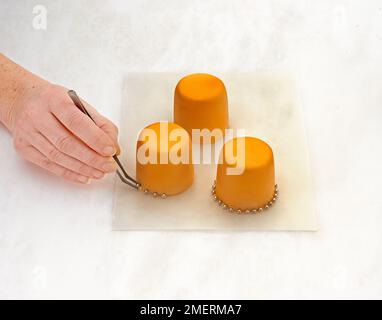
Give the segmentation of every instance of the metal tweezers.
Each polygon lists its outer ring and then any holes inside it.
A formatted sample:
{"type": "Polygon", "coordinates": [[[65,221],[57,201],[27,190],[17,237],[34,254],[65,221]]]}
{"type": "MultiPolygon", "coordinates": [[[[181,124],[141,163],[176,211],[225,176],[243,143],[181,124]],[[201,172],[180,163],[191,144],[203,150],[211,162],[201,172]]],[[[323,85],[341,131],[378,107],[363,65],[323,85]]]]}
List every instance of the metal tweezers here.
{"type": "MultiPolygon", "coordinates": [[[[128,174],[122,165],[122,164],[118,158],[117,155],[113,155],[113,158],[117,164],[119,168],[116,172],[119,177],[121,181],[134,188],[137,189],[139,188],[139,183],[128,174]]],[[[78,96],[74,90],[69,90],[68,93],[69,96],[78,109],[88,116],[94,123],[96,123],[86,109],[78,96]]]]}

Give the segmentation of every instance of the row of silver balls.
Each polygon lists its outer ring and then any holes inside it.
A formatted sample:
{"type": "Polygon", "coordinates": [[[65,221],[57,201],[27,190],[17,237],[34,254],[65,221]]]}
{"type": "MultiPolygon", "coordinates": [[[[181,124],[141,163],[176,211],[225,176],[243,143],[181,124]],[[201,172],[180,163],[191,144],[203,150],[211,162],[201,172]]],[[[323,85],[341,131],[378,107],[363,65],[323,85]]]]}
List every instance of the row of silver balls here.
{"type": "Polygon", "coordinates": [[[277,199],[278,199],[279,195],[278,185],[276,183],[274,194],[272,200],[271,200],[263,207],[244,210],[239,209],[235,209],[231,207],[230,207],[217,197],[216,192],[216,181],[215,179],[212,189],[211,193],[213,198],[218,204],[220,206],[224,209],[229,211],[230,212],[238,214],[254,214],[263,212],[263,211],[268,209],[273,206],[277,199]]]}
{"type": "Polygon", "coordinates": [[[139,183],[138,186],[138,190],[143,192],[146,195],[152,195],[154,197],[159,197],[163,199],[167,197],[167,196],[165,193],[161,193],[153,192],[147,189],[143,189],[143,188],[139,183]]]}
{"type": "MultiPolygon", "coordinates": [[[[279,194],[279,192],[277,184],[275,185],[275,189],[274,194],[272,200],[267,203],[264,207],[256,208],[249,210],[234,209],[230,207],[218,198],[215,191],[216,191],[216,181],[215,179],[212,189],[211,193],[214,200],[224,209],[229,211],[230,212],[240,214],[244,213],[248,214],[253,213],[260,213],[265,210],[269,209],[270,207],[274,205],[274,204],[278,198],[279,194]]],[[[163,199],[164,199],[168,196],[164,193],[159,193],[150,191],[147,189],[143,189],[143,188],[139,183],[138,188],[138,190],[143,192],[146,195],[151,195],[154,197],[159,197],[163,199]]]]}

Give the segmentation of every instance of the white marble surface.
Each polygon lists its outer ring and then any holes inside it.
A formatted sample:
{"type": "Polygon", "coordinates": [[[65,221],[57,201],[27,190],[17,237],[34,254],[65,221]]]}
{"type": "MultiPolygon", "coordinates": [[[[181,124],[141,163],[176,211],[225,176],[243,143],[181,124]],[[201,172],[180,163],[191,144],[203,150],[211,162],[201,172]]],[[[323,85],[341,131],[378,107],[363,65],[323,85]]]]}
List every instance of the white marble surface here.
{"type": "Polygon", "coordinates": [[[16,156],[8,133],[0,127],[0,298],[382,298],[382,202],[381,198],[382,78],[382,1],[306,1],[77,1],[22,1],[2,0],[0,4],[0,50],[29,69],[51,80],[75,89],[102,112],[119,124],[122,77],[130,71],[255,71],[259,69],[286,69],[295,73],[303,101],[315,188],[320,231],[316,233],[272,232],[111,232],[113,177],[85,188],[67,184],[25,163],[16,156]],[[34,30],[32,9],[35,4],[44,4],[48,11],[47,31],[34,30]]]}

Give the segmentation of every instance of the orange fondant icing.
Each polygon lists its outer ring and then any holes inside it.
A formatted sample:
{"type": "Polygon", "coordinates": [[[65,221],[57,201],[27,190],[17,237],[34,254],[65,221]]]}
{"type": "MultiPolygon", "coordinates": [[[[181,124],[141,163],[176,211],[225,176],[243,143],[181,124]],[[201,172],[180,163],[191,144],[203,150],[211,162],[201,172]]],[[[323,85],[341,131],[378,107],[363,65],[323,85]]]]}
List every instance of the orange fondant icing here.
{"type": "Polygon", "coordinates": [[[231,208],[236,209],[248,210],[263,207],[273,198],[275,183],[274,160],[272,150],[268,144],[261,140],[253,137],[239,137],[228,141],[224,146],[220,155],[221,159],[217,169],[216,186],[216,196],[231,208]],[[236,168],[243,172],[239,175],[227,175],[227,168],[236,168]],[[244,149],[240,147],[242,142],[246,143],[244,149]],[[239,159],[245,159],[241,163],[239,159]],[[245,154],[242,153],[245,149],[245,154]]]}
{"type": "Polygon", "coordinates": [[[190,135],[192,135],[192,129],[208,129],[212,131],[214,129],[221,129],[224,136],[224,131],[228,126],[228,105],[226,89],[223,82],[218,78],[209,74],[198,73],[189,75],[181,79],[178,83],[175,89],[174,100],[174,122],[185,128],[190,135]]]}
{"type": "Polygon", "coordinates": [[[183,192],[193,183],[194,171],[192,160],[191,140],[187,132],[181,127],[174,123],[164,123],[169,125],[161,129],[159,121],[146,127],[140,132],[137,144],[136,171],[137,180],[141,184],[142,188],[159,194],[174,195],[183,192]],[[144,164],[139,161],[138,151],[141,146],[148,152],[145,154],[153,153],[147,158],[156,159],[156,163],[146,163],[144,164]],[[157,135],[155,139],[150,138],[153,131],[157,135]],[[174,162],[173,159],[178,159],[178,162],[174,162]],[[187,161],[179,161],[182,158],[187,161]]]}

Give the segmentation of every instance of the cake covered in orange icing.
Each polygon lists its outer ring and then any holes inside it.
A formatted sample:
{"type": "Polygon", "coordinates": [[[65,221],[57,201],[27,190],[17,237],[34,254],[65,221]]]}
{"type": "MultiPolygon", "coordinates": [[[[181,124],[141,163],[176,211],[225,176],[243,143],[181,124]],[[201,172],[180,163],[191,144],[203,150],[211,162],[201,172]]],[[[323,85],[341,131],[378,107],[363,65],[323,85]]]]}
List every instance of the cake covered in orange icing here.
{"type": "Polygon", "coordinates": [[[219,128],[224,136],[224,131],[228,126],[228,105],[226,89],[223,82],[218,78],[210,74],[198,73],[188,75],[181,79],[176,86],[174,96],[174,122],[183,127],[192,136],[192,129],[207,129],[211,131],[219,128]]]}
{"type": "Polygon", "coordinates": [[[216,184],[214,188],[214,193],[217,199],[221,201],[227,208],[244,212],[262,210],[269,207],[274,202],[277,195],[277,191],[275,185],[275,175],[273,151],[268,144],[261,140],[253,137],[237,137],[225,143],[221,151],[220,160],[217,169],[216,184]]]}
{"type": "Polygon", "coordinates": [[[177,124],[166,122],[156,122],[146,127],[140,132],[137,143],[136,154],[136,176],[142,190],[160,196],[174,195],[183,192],[193,184],[194,170],[192,162],[192,157],[191,140],[187,131],[177,124]]]}

